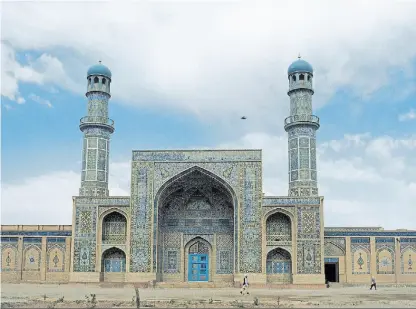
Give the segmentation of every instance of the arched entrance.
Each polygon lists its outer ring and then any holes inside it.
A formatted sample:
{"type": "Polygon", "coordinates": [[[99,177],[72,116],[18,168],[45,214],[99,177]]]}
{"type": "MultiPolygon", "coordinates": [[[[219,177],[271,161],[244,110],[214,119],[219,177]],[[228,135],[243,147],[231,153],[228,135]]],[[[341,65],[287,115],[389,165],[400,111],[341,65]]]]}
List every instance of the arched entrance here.
{"type": "Polygon", "coordinates": [[[193,241],[189,246],[188,252],[185,253],[188,254],[188,265],[187,278],[189,282],[200,282],[209,281],[210,263],[210,251],[209,246],[206,242],[201,240],[202,239],[198,239],[193,241]]]}
{"type": "Polygon", "coordinates": [[[266,263],[266,267],[267,279],[268,283],[290,284],[292,280],[292,265],[291,256],[289,252],[281,248],[276,248],[272,250],[267,254],[266,263]]]}
{"type": "Polygon", "coordinates": [[[117,248],[113,247],[103,252],[102,259],[102,270],[100,270],[104,273],[124,273],[126,270],[126,257],[125,253],[121,250],[117,248]]]}
{"type": "Polygon", "coordinates": [[[222,179],[208,171],[198,167],[194,167],[174,177],[163,186],[156,196],[157,214],[155,218],[154,231],[155,269],[158,281],[212,281],[214,276],[209,274],[217,274],[221,276],[231,276],[234,272],[234,254],[235,250],[234,243],[234,209],[235,199],[230,187],[222,179]],[[206,255],[206,247],[210,247],[213,242],[216,237],[216,247],[209,252],[216,252],[216,256],[206,255]],[[188,271],[188,267],[197,267],[196,280],[188,271]],[[194,244],[190,243],[196,239],[200,239],[194,244]],[[208,267],[206,277],[204,273],[206,267],[208,267]],[[193,255],[188,261],[189,254],[193,255]],[[195,265],[190,265],[193,260],[195,265]]]}

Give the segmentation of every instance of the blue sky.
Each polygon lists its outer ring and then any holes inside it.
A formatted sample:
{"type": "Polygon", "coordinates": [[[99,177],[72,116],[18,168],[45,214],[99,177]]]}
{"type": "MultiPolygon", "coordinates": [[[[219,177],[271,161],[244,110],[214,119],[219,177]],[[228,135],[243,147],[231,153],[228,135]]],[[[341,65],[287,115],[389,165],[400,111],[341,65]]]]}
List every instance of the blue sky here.
{"type": "Polygon", "coordinates": [[[113,194],[128,194],[129,162],[132,149],[243,148],[262,148],[264,156],[264,191],[268,194],[285,195],[287,191],[287,149],[283,121],[289,114],[286,69],[300,52],[315,68],[315,93],[313,101],[315,112],[322,120],[319,132],[320,156],[318,163],[321,194],[325,195],[326,225],[375,225],[390,228],[416,228],[413,220],[416,216],[416,135],[416,22],[409,12],[416,8],[412,3],[386,2],[385,8],[375,8],[366,3],[358,13],[346,3],[331,4],[323,1],[321,6],[309,7],[307,3],[283,6],[271,3],[255,6],[240,2],[227,6],[217,3],[202,7],[198,4],[180,5],[144,4],[106,5],[93,17],[90,4],[8,3],[3,5],[2,66],[2,224],[70,224],[71,196],[78,193],[82,135],[78,127],[80,118],[86,115],[86,72],[89,66],[101,60],[112,69],[112,96],[108,113],[117,125],[111,143],[111,176],[110,189],[113,194]],[[389,210],[398,204],[403,213],[392,218],[389,210]],[[63,210],[58,217],[44,215],[57,208],[63,210]],[[288,17],[283,11],[300,10],[300,15],[288,17]],[[58,22],[54,17],[61,10],[68,12],[58,22]],[[309,28],[300,27],[299,20],[309,22],[309,28]],[[293,28],[283,29],[287,22],[294,24],[293,28]],[[75,15],[81,21],[79,25],[72,22],[75,15]],[[328,16],[335,9],[344,13],[328,16]],[[39,22],[31,25],[29,15],[39,22]],[[389,196],[379,197],[382,189],[389,196]],[[249,117],[246,121],[239,120],[242,115],[249,117]],[[351,26],[351,17],[357,21],[351,26]]]}

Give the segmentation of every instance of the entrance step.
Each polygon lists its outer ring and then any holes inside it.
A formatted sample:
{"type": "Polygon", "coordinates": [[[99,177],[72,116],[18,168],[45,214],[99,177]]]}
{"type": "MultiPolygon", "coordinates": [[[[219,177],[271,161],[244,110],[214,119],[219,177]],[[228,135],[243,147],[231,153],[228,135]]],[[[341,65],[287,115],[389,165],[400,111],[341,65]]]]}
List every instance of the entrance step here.
{"type": "Polygon", "coordinates": [[[156,288],[215,288],[232,287],[234,283],[228,282],[177,282],[157,282],[155,285],[156,288]]]}

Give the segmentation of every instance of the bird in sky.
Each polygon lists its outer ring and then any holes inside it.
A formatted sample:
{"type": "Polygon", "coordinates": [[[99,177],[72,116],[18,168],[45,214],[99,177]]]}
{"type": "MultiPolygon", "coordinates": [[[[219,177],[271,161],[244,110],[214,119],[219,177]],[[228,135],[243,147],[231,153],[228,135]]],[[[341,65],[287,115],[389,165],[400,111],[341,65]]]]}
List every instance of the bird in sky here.
{"type": "Polygon", "coordinates": [[[241,119],[243,120],[248,119],[244,116],[242,116],[241,119]]]}

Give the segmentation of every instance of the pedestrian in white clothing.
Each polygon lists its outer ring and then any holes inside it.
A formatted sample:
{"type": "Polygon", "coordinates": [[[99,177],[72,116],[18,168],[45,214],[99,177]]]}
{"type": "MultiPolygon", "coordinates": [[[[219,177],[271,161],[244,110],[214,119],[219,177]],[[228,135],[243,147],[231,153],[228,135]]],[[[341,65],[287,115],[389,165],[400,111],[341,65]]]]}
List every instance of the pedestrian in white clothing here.
{"type": "Polygon", "coordinates": [[[245,274],[243,280],[242,288],[240,292],[240,294],[244,295],[245,294],[249,294],[248,289],[249,285],[248,281],[248,277],[247,274],[245,274]]]}

